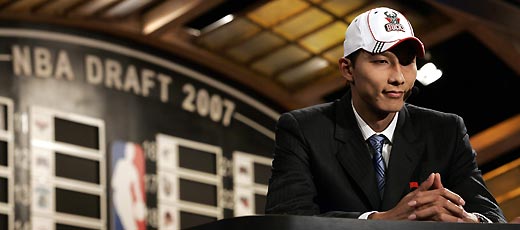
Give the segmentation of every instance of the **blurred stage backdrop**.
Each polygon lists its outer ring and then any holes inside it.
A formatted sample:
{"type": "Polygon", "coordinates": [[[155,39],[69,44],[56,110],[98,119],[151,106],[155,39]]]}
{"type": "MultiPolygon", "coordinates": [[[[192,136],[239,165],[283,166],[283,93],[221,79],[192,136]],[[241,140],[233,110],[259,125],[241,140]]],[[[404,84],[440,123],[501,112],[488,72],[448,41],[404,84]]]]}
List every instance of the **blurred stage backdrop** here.
{"type": "Polygon", "coordinates": [[[0,229],[36,229],[40,230],[65,229],[178,229],[230,217],[263,213],[270,169],[274,135],[274,126],[279,113],[274,104],[247,89],[220,80],[220,75],[201,66],[138,42],[96,33],[52,26],[4,22],[0,26],[0,229]]]}

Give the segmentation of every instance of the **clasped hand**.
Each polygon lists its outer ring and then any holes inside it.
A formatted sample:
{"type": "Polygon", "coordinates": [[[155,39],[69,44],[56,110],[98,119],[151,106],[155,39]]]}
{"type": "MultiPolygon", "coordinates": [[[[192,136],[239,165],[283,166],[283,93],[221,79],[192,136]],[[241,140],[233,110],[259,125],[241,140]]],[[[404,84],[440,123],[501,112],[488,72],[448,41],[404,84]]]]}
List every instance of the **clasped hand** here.
{"type": "Polygon", "coordinates": [[[369,216],[369,219],[406,220],[434,221],[447,222],[470,222],[474,223],[478,221],[477,217],[473,214],[466,212],[463,207],[465,202],[459,195],[443,187],[441,180],[440,174],[436,173],[432,173],[415,191],[409,193],[392,209],[385,212],[377,212],[369,216]]]}

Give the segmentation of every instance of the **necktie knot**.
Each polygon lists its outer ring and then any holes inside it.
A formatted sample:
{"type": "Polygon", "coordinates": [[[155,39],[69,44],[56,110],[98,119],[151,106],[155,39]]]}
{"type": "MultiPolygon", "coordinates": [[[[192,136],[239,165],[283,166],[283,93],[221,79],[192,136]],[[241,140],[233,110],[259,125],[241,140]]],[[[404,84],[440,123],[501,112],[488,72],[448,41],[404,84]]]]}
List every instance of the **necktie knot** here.
{"type": "Polygon", "coordinates": [[[381,196],[381,198],[384,191],[385,181],[385,165],[384,160],[382,156],[382,148],[384,143],[385,137],[386,136],[381,135],[377,135],[373,134],[368,140],[370,144],[373,148],[374,149],[373,162],[374,167],[376,175],[376,179],[377,185],[381,196]]]}
{"type": "Polygon", "coordinates": [[[384,143],[385,137],[385,136],[381,134],[379,135],[373,134],[369,139],[368,138],[369,142],[376,152],[377,155],[377,153],[381,154],[382,152],[382,148],[384,143]]]}

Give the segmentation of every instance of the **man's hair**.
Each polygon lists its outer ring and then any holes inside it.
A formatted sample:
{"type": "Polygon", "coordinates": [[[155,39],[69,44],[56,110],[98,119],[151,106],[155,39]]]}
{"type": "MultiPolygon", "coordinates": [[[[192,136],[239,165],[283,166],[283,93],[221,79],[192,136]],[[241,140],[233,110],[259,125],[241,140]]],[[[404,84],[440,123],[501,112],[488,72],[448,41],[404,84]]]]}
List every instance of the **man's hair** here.
{"type": "Polygon", "coordinates": [[[355,65],[356,60],[359,55],[361,51],[361,49],[359,49],[357,50],[345,57],[345,58],[350,60],[352,64],[352,66],[356,66],[355,65]]]}
{"type": "MultiPolygon", "coordinates": [[[[417,58],[415,47],[413,41],[409,40],[405,41],[398,45],[388,50],[388,51],[392,52],[398,56],[400,64],[404,65],[408,65],[412,62],[414,58],[417,58]],[[402,50],[400,51],[402,52],[397,52],[398,49],[402,50]],[[401,53],[405,55],[402,55],[397,53],[401,53]]],[[[350,60],[352,64],[353,68],[354,67],[358,56],[363,50],[362,49],[358,49],[352,53],[345,57],[345,58],[350,60]]]]}

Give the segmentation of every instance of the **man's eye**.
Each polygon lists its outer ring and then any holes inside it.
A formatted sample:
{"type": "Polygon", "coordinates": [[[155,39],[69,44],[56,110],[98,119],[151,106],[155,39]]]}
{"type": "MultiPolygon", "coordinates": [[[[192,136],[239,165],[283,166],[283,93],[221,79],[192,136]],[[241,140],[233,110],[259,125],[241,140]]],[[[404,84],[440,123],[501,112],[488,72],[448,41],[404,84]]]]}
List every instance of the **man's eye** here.
{"type": "Polygon", "coordinates": [[[415,57],[411,57],[413,58],[403,59],[399,59],[400,64],[404,66],[407,66],[415,62],[415,57]]]}
{"type": "Polygon", "coordinates": [[[386,60],[374,60],[375,63],[380,64],[385,64],[389,62],[386,60]]]}

